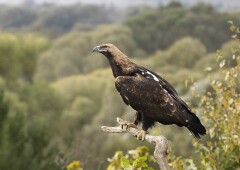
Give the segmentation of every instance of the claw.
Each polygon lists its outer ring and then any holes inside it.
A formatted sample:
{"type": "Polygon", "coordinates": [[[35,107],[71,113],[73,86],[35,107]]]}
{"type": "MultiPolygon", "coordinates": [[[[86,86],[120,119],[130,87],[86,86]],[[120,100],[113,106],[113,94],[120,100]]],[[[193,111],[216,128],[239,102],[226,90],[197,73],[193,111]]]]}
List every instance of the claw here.
{"type": "Polygon", "coordinates": [[[126,127],[127,129],[132,128],[138,128],[136,127],[138,126],[133,123],[129,123],[125,126],[128,126],[126,127]]]}
{"type": "Polygon", "coordinates": [[[138,126],[133,123],[126,121],[125,121],[120,124],[120,125],[123,130],[125,126],[126,128],[127,131],[129,128],[138,128],[136,127],[138,126]]]}
{"type": "Polygon", "coordinates": [[[138,140],[140,140],[144,141],[145,139],[145,137],[148,132],[143,130],[139,131],[134,135],[138,140]]]}

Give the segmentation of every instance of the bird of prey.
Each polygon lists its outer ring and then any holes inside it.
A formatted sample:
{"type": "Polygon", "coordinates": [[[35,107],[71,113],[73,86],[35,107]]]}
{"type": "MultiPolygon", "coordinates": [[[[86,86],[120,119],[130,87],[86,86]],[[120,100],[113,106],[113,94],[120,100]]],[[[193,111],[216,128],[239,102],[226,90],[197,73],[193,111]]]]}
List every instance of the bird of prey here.
{"type": "Polygon", "coordinates": [[[93,52],[102,53],[108,60],[112,70],[113,75],[115,78],[115,85],[122,98],[126,105],[130,105],[136,111],[136,115],[135,119],[133,123],[128,123],[127,127],[136,127],[141,121],[142,125],[142,130],[136,134],[137,139],[144,140],[148,129],[153,126],[155,122],[158,122],[165,125],[174,124],[188,128],[195,138],[200,138],[200,135],[206,135],[206,129],[201,123],[199,119],[191,110],[188,106],[178,95],[175,89],[163,78],[157,74],[150,70],[138,65],[133,62],[122,52],[113,44],[103,44],[93,48],[93,52]]]}

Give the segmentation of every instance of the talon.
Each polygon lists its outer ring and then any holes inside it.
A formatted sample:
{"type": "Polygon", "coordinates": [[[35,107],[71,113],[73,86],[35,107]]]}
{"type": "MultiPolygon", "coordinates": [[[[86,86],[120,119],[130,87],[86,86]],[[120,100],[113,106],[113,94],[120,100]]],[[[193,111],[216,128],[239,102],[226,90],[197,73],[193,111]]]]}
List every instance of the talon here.
{"type": "Polygon", "coordinates": [[[132,128],[138,128],[136,127],[138,126],[133,123],[128,123],[126,126],[127,129],[132,128]]]}
{"type": "Polygon", "coordinates": [[[134,135],[138,140],[140,140],[144,141],[145,139],[145,137],[148,132],[143,130],[139,131],[134,135]]]}
{"type": "Polygon", "coordinates": [[[125,126],[127,131],[129,128],[137,128],[137,125],[133,123],[126,121],[125,121],[120,124],[120,125],[123,130],[125,126]]]}

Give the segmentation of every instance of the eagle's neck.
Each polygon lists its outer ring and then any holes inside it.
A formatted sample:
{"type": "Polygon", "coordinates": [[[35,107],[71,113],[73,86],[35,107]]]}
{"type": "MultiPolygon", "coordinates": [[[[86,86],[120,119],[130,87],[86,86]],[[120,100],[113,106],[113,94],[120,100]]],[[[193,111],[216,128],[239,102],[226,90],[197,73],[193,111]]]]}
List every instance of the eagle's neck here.
{"type": "Polygon", "coordinates": [[[133,71],[135,68],[136,64],[131,61],[127,56],[120,51],[119,51],[114,54],[109,54],[109,56],[107,56],[109,62],[114,76],[115,78],[119,76],[127,76],[131,75],[133,71]]]}

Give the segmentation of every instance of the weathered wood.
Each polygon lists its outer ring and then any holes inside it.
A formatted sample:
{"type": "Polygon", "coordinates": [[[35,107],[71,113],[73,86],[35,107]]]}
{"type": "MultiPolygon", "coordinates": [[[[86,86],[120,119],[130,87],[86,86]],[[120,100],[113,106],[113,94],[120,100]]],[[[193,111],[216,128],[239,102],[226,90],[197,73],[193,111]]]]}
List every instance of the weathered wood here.
{"type": "MultiPolygon", "coordinates": [[[[154,136],[147,134],[146,133],[145,140],[146,141],[155,145],[154,156],[161,170],[170,170],[170,168],[168,164],[167,157],[168,144],[167,139],[163,136],[154,136]]],[[[101,129],[102,131],[110,133],[129,133],[133,135],[140,131],[136,128],[131,127],[127,128],[126,121],[120,118],[117,118],[117,123],[121,125],[118,127],[114,127],[102,126],[101,129]]]]}

